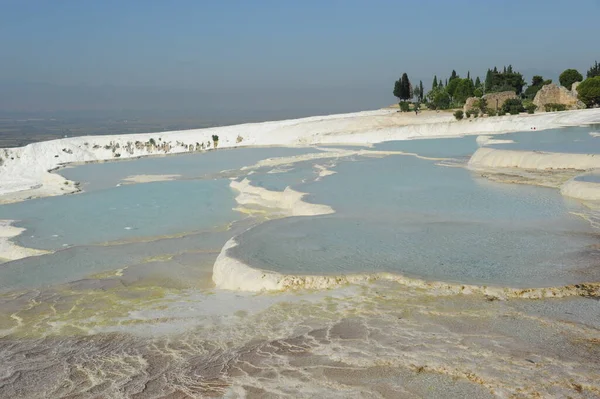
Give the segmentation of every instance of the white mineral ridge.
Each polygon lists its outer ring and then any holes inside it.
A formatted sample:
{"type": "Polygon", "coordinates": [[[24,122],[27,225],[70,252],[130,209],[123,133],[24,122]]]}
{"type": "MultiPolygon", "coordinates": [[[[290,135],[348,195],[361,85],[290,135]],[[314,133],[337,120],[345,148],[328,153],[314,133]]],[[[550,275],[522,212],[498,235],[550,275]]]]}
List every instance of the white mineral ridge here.
{"type": "Polygon", "coordinates": [[[514,143],[514,141],[509,139],[493,139],[492,136],[483,135],[476,137],[476,143],[481,147],[488,145],[497,144],[505,144],[514,143]]]}
{"type": "Polygon", "coordinates": [[[477,294],[499,299],[518,298],[532,299],[557,298],[575,296],[587,296],[596,297],[600,296],[600,283],[585,283],[574,285],[554,287],[522,288],[483,286],[450,283],[437,281],[428,281],[417,278],[410,278],[399,274],[385,273],[334,275],[289,275],[253,268],[229,255],[228,251],[238,245],[233,237],[225,244],[215,262],[213,269],[213,281],[218,288],[227,290],[257,292],[274,291],[287,291],[301,289],[322,290],[336,287],[347,284],[357,284],[370,281],[379,280],[393,281],[406,286],[424,289],[434,295],[477,294]]]}
{"type": "Polygon", "coordinates": [[[480,170],[504,168],[516,168],[534,170],[551,170],[562,169],[585,170],[600,168],[600,154],[594,154],[561,153],[530,151],[506,150],[480,147],[473,155],[470,159],[468,165],[470,169],[480,170]]]}
{"type": "Polygon", "coordinates": [[[318,204],[307,203],[302,200],[306,194],[294,190],[288,187],[282,192],[275,191],[271,191],[261,187],[252,186],[247,178],[239,182],[234,180],[230,183],[230,187],[239,193],[235,199],[238,204],[244,206],[257,206],[268,209],[273,213],[281,217],[296,216],[309,216],[322,215],[334,213],[334,210],[330,206],[318,204]]]}
{"type": "Polygon", "coordinates": [[[576,180],[572,179],[562,185],[560,189],[562,195],[565,196],[585,201],[600,201],[600,183],[576,180]]]}
{"type": "Polygon", "coordinates": [[[433,137],[455,137],[465,135],[548,129],[563,126],[583,125],[600,122],[600,109],[594,109],[565,112],[483,118],[472,120],[455,121],[451,113],[424,113],[418,116],[407,115],[389,109],[288,120],[169,132],[121,135],[73,137],[30,144],[24,147],[0,149],[0,202],[12,202],[34,197],[57,195],[73,192],[78,190],[59,175],[48,172],[65,164],[132,158],[142,156],[181,153],[195,151],[197,145],[212,143],[212,135],[219,135],[218,148],[250,146],[305,146],[323,144],[370,144],[386,141],[433,137]],[[168,150],[160,150],[153,146],[134,147],[131,153],[124,148],[129,143],[141,142],[146,144],[151,138],[158,144],[169,143],[168,150]]]}
{"type": "Polygon", "coordinates": [[[26,229],[12,226],[13,220],[0,220],[0,262],[3,260],[13,260],[32,256],[36,256],[48,253],[48,251],[22,247],[13,243],[10,239],[17,236],[26,229]]]}

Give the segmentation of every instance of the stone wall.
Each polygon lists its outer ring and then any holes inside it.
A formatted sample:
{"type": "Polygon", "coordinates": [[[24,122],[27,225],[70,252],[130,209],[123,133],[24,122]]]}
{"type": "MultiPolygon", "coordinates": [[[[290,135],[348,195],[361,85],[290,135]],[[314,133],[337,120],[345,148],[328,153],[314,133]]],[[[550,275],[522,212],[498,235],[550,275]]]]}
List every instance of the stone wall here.
{"type": "Polygon", "coordinates": [[[576,84],[573,84],[573,92],[564,87],[554,84],[550,84],[544,86],[539,90],[534,99],[533,102],[537,107],[537,112],[545,112],[545,104],[564,104],[568,110],[585,108],[585,104],[578,100],[577,97],[576,84]]]}
{"type": "MultiPolygon", "coordinates": [[[[505,101],[509,99],[518,98],[514,91],[503,91],[505,92],[490,93],[483,96],[483,97],[487,102],[487,107],[496,110],[501,108],[505,101]]],[[[471,97],[466,100],[465,105],[463,109],[465,113],[466,112],[474,108],[474,104],[478,98],[476,97],[471,97]]]]}
{"type": "Polygon", "coordinates": [[[505,92],[491,93],[487,94],[482,97],[487,100],[487,104],[488,108],[491,108],[497,110],[502,107],[502,106],[506,100],[511,99],[518,98],[514,91],[503,91],[505,92]]]}

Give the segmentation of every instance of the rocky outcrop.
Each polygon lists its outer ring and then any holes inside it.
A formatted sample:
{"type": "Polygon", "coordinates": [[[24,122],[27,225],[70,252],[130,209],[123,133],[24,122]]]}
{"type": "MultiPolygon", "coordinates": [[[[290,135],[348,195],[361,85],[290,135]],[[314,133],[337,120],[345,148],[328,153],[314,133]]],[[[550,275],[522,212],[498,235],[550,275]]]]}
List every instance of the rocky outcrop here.
{"type": "Polygon", "coordinates": [[[584,104],[577,99],[576,82],[573,86],[574,91],[568,89],[564,87],[553,84],[549,84],[544,86],[539,90],[534,99],[533,102],[537,107],[537,111],[544,112],[547,104],[562,104],[569,110],[586,108],[584,104]]]}
{"type": "Polygon", "coordinates": [[[572,84],[571,90],[572,94],[576,97],[578,97],[577,87],[578,87],[581,82],[576,82],[572,84]]]}
{"type": "Polygon", "coordinates": [[[471,110],[476,108],[476,102],[480,99],[477,97],[468,97],[463,108],[463,110],[465,113],[471,110]]]}
{"type": "MultiPolygon", "coordinates": [[[[483,96],[487,103],[487,107],[495,110],[499,109],[503,105],[505,101],[509,99],[518,98],[514,91],[505,91],[503,92],[490,93],[483,96]]],[[[480,99],[476,97],[471,97],[467,99],[463,110],[466,112],[476,108],[476,101],[480,99]]]]}

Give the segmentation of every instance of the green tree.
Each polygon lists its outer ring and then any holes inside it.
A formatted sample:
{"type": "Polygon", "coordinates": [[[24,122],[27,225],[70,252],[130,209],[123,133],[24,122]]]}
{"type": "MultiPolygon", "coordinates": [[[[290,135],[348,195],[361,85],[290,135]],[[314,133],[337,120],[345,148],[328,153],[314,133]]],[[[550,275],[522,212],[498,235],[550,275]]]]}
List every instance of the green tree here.
{"type": "Polygon", "coordinates": [[[592,78],[598,76],[600,76],[600,64],[596,61],[594,65],[587,71],[587,78],[592,78]]]}
{"type": "Polygon", "coordinates": [[[487,93],[492,92],[513,91],[517,94],[521,94],[525,83],[522,74],[514,71],[511,65],[504,67],[503,72],[499,72],[495,66],[493,71],[488,70],[485,85],[485,92],[487,93]]]}
{"type": "Polygon", "coordinates": [[[481,86],[481,81],[479,77],[477,77],[475,81],[475,86],[476,88],[480,88],[481,86]]]}
{"type": "Polygon", "coordinates": [[[552,80],[544,80],[542,76],[536,75],[532,78],[532,81],[525,91],[524,94],[527,99],[533,100],[535,97],[538,91],[545,85],[552,83],[552,80]]]}
{"type": "Polygon", "coordinates": [[[435,75],[433,81],[432,86],[432,90],[437,89],[438,85],[437,75],[436,77],[435,75]]]}
{"type": "Polygon", "coordinates": [[[480,98],[473,103],[474,107],[479,109],[483,115],[484,114],[485,114],[488,108],[487,105],[487,100],[484,98],[480,98]]]}
{"type": "Polygon", "coordinates": [[[543,77],[539,75],[535,75],[534,77],[533,75],[531,86],[537,86],[541,85],[544,81],[543,77]]]}
{"type": "Polygon", "coordinates": [[[586,79],[577,87],[578,97],[585,105],[589,108],[600,105],[600,75],[594,77],[586,79]]]}
{"type": "Polygon", "coordinates": [[[573,69],[567,69],[560,74],[559,79],[560,84],[570,90],[571,90],[572,84],[576,82],[582,82],[583,80],[583,76],[577,70],[573,69]]]}
{"type": "Polygon", "coordinates": [[[450,97],[446,91],[443,87],[438,86],[436,89],[432,89],[427,95],[429,100],[429,104],[430,108],[435,109],[448,109],[450,105],[450,97]]]}
{"type": "Polygon", "coordinates": [[[446,86],[446,90],[452,99],[454,97],[456,89],[458,85],[462,79],[461,80],[458,76],[454,78],[450,78],[448,83],[446,86]]]}
{"type": "Polygon", "coordinates": [[[493,76],[494,72],[490,69],[489,68],[486,74],[486,77],[484,86],[484,90],[486,93],[491,91],[492,90],[493,82],[493,76]]]}
{"type": "Polygon", "coordinates": [[[408,100],[413,97],[412,88],[412,86],[409,79],[407,74],[403,73],[401,78],[400,89],[400,99],[405,101],[408,100]]]}
{"type": "Polygon", "coordinates": [[[395,81],[393,92],[393,95],[399,99],[401,99],[401,80],[399,79],[395,81]]]}
{"type": "Polygon", "coordinates": [[[453,71],[452,69],[452,72],[449,80],[446,81],[446,87],[448,84],[448,82],[453,80],[459,78],[459,77],[454,69],[453,71]]]}
{"type": "Polygon", "coordinates": [[[413,90],[413,96],[417,99],[415,100],[419,101],[420,95],[420,87],[417,85],[413,90]]]}
{"type": "Polygon", "coordinates": [[[422,81],[420,81],[419,86],[419,91],[420,95],[419,96],[419,101],[421,101],[422,102],[424,98],[424,89],[422,81]]]}
{"type": "Polygon", "coordinates": [[[474,86],[470,78],[464,79],[456,79],[449,83],[449,87],[453,82],[458,82],[455,89],[453,97],[454,102],[460,105],[464,104],[467,98],[473,96],[474,92],[474,86]]]}
{"type": "Polygon", "coordinates": [[[517,98],[512,98],[514,99],[509,99],[504,102],[502,106],[502,110],[507,113],[510,113],[511,115],[515,115],[526,110],[523,106],[521,99],[517,98]]]}

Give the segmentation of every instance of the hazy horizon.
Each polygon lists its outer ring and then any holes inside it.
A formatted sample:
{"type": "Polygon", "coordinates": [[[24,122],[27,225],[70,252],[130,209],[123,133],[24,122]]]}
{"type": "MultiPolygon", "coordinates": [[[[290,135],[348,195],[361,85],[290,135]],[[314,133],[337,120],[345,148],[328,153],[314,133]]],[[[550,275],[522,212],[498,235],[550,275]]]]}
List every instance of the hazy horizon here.
{"type": "Polygon", "coordinates": [[[396,101],[392,94],[393,81],[406,71],[414,84],[420,80],[429,88],[433,74],[445,79],[454,68],[462,76],[484,77],[487,68],[511,64],[529,80],[535,73],[554,80],[565,68],[575,68],[584,73],[599,56],[586,49],[594,48],[596,17],[600,11],[600,1],[580,0],[568,6],[577,13],[566,17],[563,3],[556,1],[529,1],[504,0],[492,5],[461,0],[456,2],[426,1],[415,3],[340,1],[295,3],[266,1],[251,4],[239,1],[207,3],[184,0],[173,3],[157,1],[51,2],[33,0],[28,2],[8,1],[0,4],[0,41],[4,58],[0,66],[0,113],[59,113],[88,112],[94,114],[126,112],[138,113],[201,114],[213,119],[260,120],[382,108],[396,101]]]}

